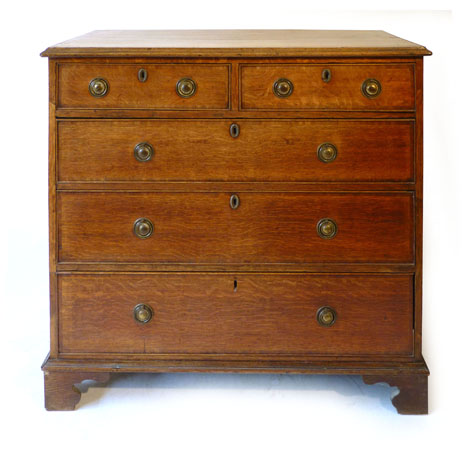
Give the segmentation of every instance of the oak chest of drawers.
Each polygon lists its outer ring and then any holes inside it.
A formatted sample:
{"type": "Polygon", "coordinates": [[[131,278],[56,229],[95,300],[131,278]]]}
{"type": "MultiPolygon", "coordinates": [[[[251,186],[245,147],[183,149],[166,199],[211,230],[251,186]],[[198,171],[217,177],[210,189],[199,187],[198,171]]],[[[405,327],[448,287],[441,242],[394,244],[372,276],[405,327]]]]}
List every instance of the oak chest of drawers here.
{"type": "Polygon", "coordinates": [[[50,75],[50,185],[51,351],[44,364],[46,408],[53,410],[73,409],[81,396],[74,385],[87,378],[105,382],[111,372],[166,372],[173,371],[362,374],[365,383],[386,382],[401,389],[393,401],[400,413],[427,413],[427,368],[421,353],[422,211],[422,140],[423,56],[431,53],[423,47],[378,31],[97,31],[47,49],[50,75]]]}

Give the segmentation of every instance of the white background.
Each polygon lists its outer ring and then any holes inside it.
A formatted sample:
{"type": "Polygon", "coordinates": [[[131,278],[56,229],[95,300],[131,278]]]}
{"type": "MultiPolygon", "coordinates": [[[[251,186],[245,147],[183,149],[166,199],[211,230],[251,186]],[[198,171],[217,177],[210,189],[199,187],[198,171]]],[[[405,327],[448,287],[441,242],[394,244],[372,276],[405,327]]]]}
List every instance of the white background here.
{"type": "Polygon", "coordinates": [[[467,288],[470,283],[468,234],[470,201],[468,189],[469,159],[469,82],[468,53],[470,20],[463,1],[415,1],[371,2],[272,0],[205,1],[201,0],[156,1],[84,0],[75,2],[45,0],[26,2],[16,1],[2,2],[0,14],[1,53],[0,118],[0,180],[1,368],[0,411],[4,424],[0,431],[0,454],[6,458],[37,457],[44,454],[50,458],[101,457],[223,458],[318,457],[420,457],[433,453],[454,458],[469,457],[468,344],[470,305],[467,288]],[[95,29],[166,29],[171,28],[294,28],[317,29],[381,29],[428,47],[435,54],[425,59],[425,119],[424,354],[430,368],[430,416],[398,416],[389,401],[389,386],[365,386],[358,378],[328,376],[190,375],[143,375],[115,377],[106,389],[89,388],[75,412],[46,412],[43,407],[43,383],[40,365],[48,350],[48,239],[47,216],[47,150],[48,128],[47,61],[38,54],[50,45],[95,29]]]}

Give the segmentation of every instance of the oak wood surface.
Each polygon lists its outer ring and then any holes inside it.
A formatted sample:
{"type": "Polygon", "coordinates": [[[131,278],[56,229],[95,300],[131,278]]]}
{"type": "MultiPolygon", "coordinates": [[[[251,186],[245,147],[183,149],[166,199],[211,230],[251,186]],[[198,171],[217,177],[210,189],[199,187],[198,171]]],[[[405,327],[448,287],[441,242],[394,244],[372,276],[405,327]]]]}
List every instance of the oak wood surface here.
{"type": "Polygon", "coordinates": [[[140,262],[225,263],[382,262],[408,263],[414,261],[414,206],[412,193],[238,193],[241,205],[235,210],[230,207],[230,193],[86,193],[60,192],[58,196],[59,231],[59,262],[85,261],[140,262]],[[317,223],[324,218],[334,219],[338,228],[337,235],[332,239],[323,239],[317,233],[317,223]],[[134,222],[140,218],[148,218],[154,224],[154,233],[146,239],[139,239],[133,232],[134,222]]]}
{"type": "Polygon", "coordinates": [[[310,56],[418,56],[432,54],[424,47],[382,31],[372,30],[359,31],[351,30],[118,30],[99,30],[58,44],[47,49],[40,55],[51,57],[76,56],[185,56],[268,56],[310,56]]]}
{"type": "Polygon", "coordinates": [[[53,409],[72,409],[78,399],[73,386],[81,381],[79,373],[140,372],[183,371],[361,374],[368,383],[384,381],[401,389],[393,403],[401,413],[427,412],[427,368],[421,354],[422,330],[422,284],[423,58],[431,53],[423,47],[380,31],[98,31],[49,48],[50,95],[49,186],[50,202],[51,354],[44,366],[47,405],[53,409]],[[309,328],[316,302],[332,301],[339,317],[332,328],[309,328]],[[158,313],[146,327],[136,323],[129,312],[140,301],[149,301],[158,313]],[[136,239],[131,230],[137,217],[152,218],[156,232],[147,240],[136,239]],[[315,223],[325,216],[338,222],[338,233],[332,241],[318,238],[315,223]],[[185,100],[176,95],[175,86],[179,77],[193,77],[199,84],[195,96],[185,100]],[[156,154],[148,164],[136,164],[132,150],[139,141],[151,141],[156,154]],[[338,158],[331,164],[319,164],[315,148],[323,141],[338,145],[338,158]],[[87,89],[90,79],[107,77],[111,91],[102,99],[93,98],[87,89]],[[294,84],[294,93],[284,100],[274,96],[272,86],[276,78],[290,78],[294,84]],[[360,90],[364,78],[380,79],[383,91],[376,99],[367,99],[360,90]],[[241,136],[231,139],[227,128],[233,121],[241,126],[241,136]],[[241,207],[231,210],[227,202],[234,192],[241,197],[241,207]],[[150,72],[145,84],[136,79],[140,67],[150,72]],[[330,83],[321,81],[321,71],[327,68],[333,73],[330,83]]]}
{"type": "Polygon", "coordinates": [[[383,354],[412,354],[413,346],[412,322],[413,316],[413,276],[384,276],[332,275],[326,276],[270,274],[248,275],[241,274],[216,274],[88,275],[59,276],[59,298],[60,352],[131,353],[148,354],[177,352],[182,353],[314,353],[326,355],[383,354]],[[330,327],[321,327],[316,320],[317,310],[323,306],[333,307],[337,314],[336,322],[330,327]],[[133,314],[134,307],[142,302],[153,309],[154,317],[146,324],[136,323],[133,314]]]}
{"type": "Polygon", "coordinates": [[[429,375],[429,370],[422,357],[406,361],[397,357],[386,361],[378,359],[377,355],[364,359],[357,360],[357,356],[350,358],[338,356],[329,356],[325,358],[316,355],[304,356],[280,356],[276,360],[263,358],[264,354],[259,354],[250,359],[250,354],[245,354],[243,359],[238,355],[231,359],[229,354],[223,354],[221,358],[215,358],[209,354],[199,360],[185,358],[187,355],[171,355],[166,358],[162,355],[142,359],[142,354],[122,356],[115,354],[113,359],[91,359],[86,355],[81,354],[74,357],[65,356],[57,359],[47,358],[42,367],[43,370],[105,372],[127,373],[132,372],[157,373],[164,372],[190,372],[237,373],[287,373],[348,374],[377,375],[382,377],[386,375],[412,375],[416,374],[429,375]]]}
{"type": "Polygon", "coordinates": [[[428,414],[428,375],[424,374],[417,374],[409,375],[405,374],[403,375],[388,375],[384,376],[372,375],[364,375],[363,379],[366,384],[374,384],[384,382],[392,386],[398,387],[399,393],[392,398],[392,403],[400,414],[419,415],[428,414]]]}
{"type": "Polygon", "coordinates": [[[418,58],[416,64],[416,98],[417,102],[416,117],[415,152],[416,184],[416,220],[415,224],[416,232],[416,261],[415,284],[415,319],[414,323],[415,337],[415,346],[416,354],[420,357],[422,348],[422,304],[423,254],[423,156],[423,58],[418,58]]]}
{"type": "Polygon", "coordinates": [[[325,192],[338,191],[342,192],[353,191],[365,192],[376,191],[415,191],[415,182],[375,182],[371,181],[365,182],[325,182],[321,181],[309,182],[273,182],[195,181],[167,181],[163,182],[147,181],[62,181],[57,183],[57,190],[64,191],[130,191],[181,192],[231,192],[235,189],[240,192],[256,191],[273,192],[325,192]]]}
{"type": "Polygon", "coordinates": [[[44,373],[45,397],[45,408],[49,411],[70,411],[75,409],[76,404],[81,400],[81,391],[75,386],[85,380],[93,380],[102,383],[106,383],[109,379],[109,373],[101,372],[90,372],[70,371],[66,372],[60,371],[50,371],[46,370],[44,373]]]}
{"type": "Polygon", "coordinates": [[[376,65],[372,64],[338,65],[334,64],[330,65],[242,65],[240,71],[240,108],[253,110],[258,109],[284,110],[301,109],[314,109],[331,110],[335,109],[352,110],[409,110],[415,108],[414,79],[414,66],[410,64],[384,64],[376,65]],[[273,85],[279,78],[287,78],[293,83],[293,91],[290,96],[283,98],[278,97],[274,94],[273,85]],[[376,98],[371,99],[364,96],[361,89],[363,82],[370,78],[378,80],[382,88],[380,94],[376,98]],[[322,72],[325,68],[331,72],[331,80],[327,82],[322,81],[322,72]]]}
{"type": "Polygon", "coordinates": [[[230,66],[226,64],[222,65],[210,64],[179,64],[175,63],[159,64],[148,64],[144,67],[148,74],[147,81],[141,83],[138,79],[138,73],[143,65],[129,64],[111,65],[95,64],[59,64],[58,75],[58,107],[63,108],[141,108],[164,109],[229,109],[229,78],[230,66]],[[181,78],[192,78],[198,86],[193,96],[186,98],[179,96],[176,91],[176,85],[181,78]],[[102,97],[93,97],[88,90],[90,81],[98,77],[106,79],[109,85],[108,93],[102,97]]]}
{"type": "Polygon", "coordinates": [[[79,181],[218,181],[253,182],[276,181],[284,182],[349,181],[375,182],[380,181],[414,181],[414,123],[410,121],[386,121],[362,120],[354,121],[240,120],[206,120],[117,121],[107,120],[59,121],[57,126],[58,146],[58,180],[62,182],[79,181]],[[331,164],[320,161],[316,149],[325,142],[333,143],[339,152],[336,158],[331,164]],[[143,141],[152,145],[155,153],[150,161],[140,162],[134,158],[134,147],[143,141]],[[229,131],[233,121],[239,126],[240,135],[233,139],[229,131]]]}

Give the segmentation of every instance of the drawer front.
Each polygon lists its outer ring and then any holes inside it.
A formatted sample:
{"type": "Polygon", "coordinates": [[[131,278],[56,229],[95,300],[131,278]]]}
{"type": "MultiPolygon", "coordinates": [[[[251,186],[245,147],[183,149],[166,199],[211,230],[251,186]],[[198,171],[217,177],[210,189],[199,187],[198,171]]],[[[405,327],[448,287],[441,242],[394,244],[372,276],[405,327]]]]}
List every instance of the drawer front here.
{"type": "Polygon", "coordinates": [[[415,110],[414,64],[386,64],[320,65],[283,65],[246,65],[241,68],[241,109],[291,110],[300,109],[323,110],[415,110]],[[275,83],[286,79],[290,81],[292,91],[289,96],[285,81],[280,86],[285,95],[279,98],[275,93],[275,83]],[[374,80],[380,84],[378,95],[368,96],[363,93],[375,89],[369,80],[374,80]],[[329,72],[329,81],[325,81],[324,70],[329,72]]]}
{"type": "Polygon", "coordinates": [[[233,137],[230,132],[232,120],[150,120],[129,121],[97,120],[58,122],[58,181],[257,181],[412,181],[414,177],[414,121],[375,121],[371,120],[351,121],[237,120],[238,137],[233,137]],[[151,153],[145,152],[142,157],[137,150],[144,144],[151,147],[151,153]]]}
{"type": "Polygon", "coordinates": [[[60,64],[59,72],[58,107],[63,108],[93,108],[160,109],[190,110],[199,109],[227,109],[229,105],[229,65],[201,64],[155,64],[151,65],[137,64],[60,64]],[[102,90],[105,84],[105,95],[92,96],[91,82],[99,79],[97,89],[102,90]],[[191,87],[183,84],[183,79],[191,79],[194,83],[194,93],[188,96],[191,87]],[[139,72],[142,68],[147,72],[146,81],[139,81],[139,72]],[[179,95],[177,91],[178,81],[183,87],[183,96],[179,95]]]}
{"type": "Polygon", "coordinates": [[[230,193],[204,192],[197,193],[83,192],[60,192],[58,198],[59,262],[113,262],[244,263],[377,262],[396,263],[409,263],[414,261],[414,202],[412,193],[297,193],[293,192],[267,193],[237,193],[238,209],[236,200],[230,193]],[[154,232],[148,235],[151,223],[154,232]],[[319,235],[319,224],[323,232],[319,235]],[[142,223],[142,218],[150,220],[142,223]]]}
{"type": "MultiPolygon", "coordinates": [[[[177,353],[192,354],[203,353],[226,354],[287,353],[337,355],[385,354],[412,355],[413,275],[336,275],[238,274],[167,274],[59,275],[59,344],[61,353],[115,353],[160,354],[177,353]],[[318,310],[324,307],[332,308],[335,320],[331,326],[320,325],[317,318],[318,310]],[[152,311],[151,319],[145,323],[136,321],[135,306],[143,303],[152,311]]],[[[142,321],[150,316],[138,315],[142,321]]]]}

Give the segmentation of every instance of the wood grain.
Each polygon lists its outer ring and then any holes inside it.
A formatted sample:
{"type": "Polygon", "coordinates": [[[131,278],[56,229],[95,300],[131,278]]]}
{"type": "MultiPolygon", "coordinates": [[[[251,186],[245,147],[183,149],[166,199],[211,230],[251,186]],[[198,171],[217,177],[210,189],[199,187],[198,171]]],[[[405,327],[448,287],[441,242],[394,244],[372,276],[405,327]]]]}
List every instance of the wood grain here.
{"type": "Polygon", "coordinates": [[[384,382],[399,389],[399,393],[392,398],[392,403],[400,414],[415,415],[419,415],[428,414],[428,375],[424,374],[403,374],[401,375],[389,375],[385,376],[373,375],[364,375],[363,379],[366,384],[374,384],[384,382]]]}
{"type": "Polygon", "coordinates": [[[371,64],[341,65],[333,64],[319,65],[242,65],[240,70],[241,78],[241,93],[240,108],[254,110],[262,109],[269,110],[291,110],[296,109],[335,110],[409,110],[415,108],[414,79],[414,66],[410,64],[389,64],[377,65],[371,64]],[[292,94],[285,98],[278,98],[273,91],[273,85],[280,78],[287,78],[293,83],[294,87],[292,94]],[[363,82],[370,78],[378,80],[382,87],[381,93],[374,99],[370,99],[364,96],[361,89],[363,82]],[[324,68],[330,69],[331,75],[331,82],[323,82],[321,75],[324,68]]]}
{"type": "Polygon", "coordinates": [[[283,355],[276,358],[265,354],[245,355],[241,358],[236,354],[226,354],[214,356],[206,353],[206,357],[199,360],[189,359],[184,355],[174,355],[142,356],[142,354],[126,355],[113,355],[114,359],[90,359],[87,355],[81,354],[72,356],[64,355],[57,359],[47,358],[42,366],[43,370],[66,371],[73,369],[81,371],[127,373],[136,372],[151,373],[176,372],[246,373],[336,374],[341,375],[372,375],[383,376],[404,374],[411,375],[418,374],[429,375],[429,371],[424,360],[420,358],[404,360],[402,356],[397,356],[392,359],[389,355],[387,360],[380,359],[377,355],[359,359],[355,356],[348,357],[334,356],[323,357],[315,355],[306,356],[292,355],[283,355]]]}
{"type": "Polygon", "coordinates": [[[384,276],[300,275],[266,274],[238,274],[67,275],[59,277],[60,305],[60,352],[127,353],[151,354],[160,353],[314,353],[326,355],[385,354],[410,355],[413,350],[412,320],[413,316],[413,275],[384,276]],[[320,326],[316,319],[317,309],[328,305],[337,311],[337,320],[330,328],[320,326]],[[136,323],[133,316],[133,307],[143,302],[153,308],[154,316],[147,324],[136,323]]]}
{"type": "Polygon", "coordinates": [[[432,54],[425,48],[381,31],[231,31],[97,31],[47,49],[43,54],[49,56],[49,175],[51,327],[51,353],[44,365],[47,409],[70,410],[80,400],[75,385],[84,379],[106,380],[110,372],[204,371],[209,372],[360,374],[368,384],[384,381],[401,389],[393,403],[401,413],[427,413],[427,368],[421,353],[422,334],[423,56],[432,54]],[[335,239],[320,239],[315,229],[319,218],[333,218],[339,226],[335,239]],[[317,325],[316,312],[323,304],[336,308],[338,321],[329,329],[317,325]],[[149,217],[156,227],[150,239],[140,240],[132,233],[135,219],[149,217]],[[156,314],[146,326],[136,323],[131,312],[136,303],[148,302],[156,314]],[[136,144],[144,141],[152,143],[156,153],[149,163],[137,163],[132,152],[136,144]],[[326,141],[339,147],[336,161],[323,164],[316,157],[317,146],[326,141]],[[195,96],[185,100],[176,95],[176,82],[186,76],[197,81],[195,96]],[[275,97],[272,88],[277,78],[291,78],[295,92],[285,100],[275,97]],[[87,88],[94,77],[107,78],[110,90],[104,98],[93,98],[87,88]],[[360,88],[367,77],[380,80],[383,90],[376,99],[367,99],[360,88]],[[234,192],[242,199],[239,209],[231,210],[228,199],[234,192]],[[239,138],[231,138],[228,129],[234,121],[242,128],[239,138]],[[144,67],[149,74],[146,83],[138,81],[137,72],[144,67]],[[332,74],[331,82],[322,82],[321,71],[327,67],[332,74]]]}
{"type": "Polygon", "coordinates": [[[45,408],[49,411],[69,411],[74,410],[76,405],[80,400],[82,392],[75,386],[85,380],[93,380],[102,383],[106,383],[109,379],[109,373],[102,372],[58,371],[50,371],[46,370],[44,373],[45,397],[45,408]]]}
{"type": "Polygon", "coordinates": [[[407,263],[414,261],[414,213],[413,195],[409,193],[375,194],[367,193],[239,193],[240,207],[234,211],[229,204],[231,193],[85,193],[60,192],[58,196],[59,232],[59,262],[81,261],[142,262],[219,263],[384,262],[407,263]],[[338,226],[338,234],[331,240],[322,239],[317,233],[317,223],[323,218],[332,218],[338,226]],[[154,234],[147,239],[140,239],[133,234],[133,223],[140,218],[150,219],[155,227],[154,234]]]}
{"type": "Polygon", "coordinates": [[[173,109],[183,110],[190,109],[229,109],[229,65],[199,64],[185,64],[169,63],[153,65],[148,63],[144,67],[148,74],[147,81],[143,83],[138,80],[138,72],[143,65],[129,64],[112,65],[104,64],[59,64],[58,108],[134,108],[173,109]],[[194,79],[197,89],[194,95],[188,98],[181,98],[176,91],[176,85],[179,80],[186,77],[194,79]],[[104,97],[96,98],[91,95],[88,88],[90,81],[98,77],[106,79],[109,85],[109,91],[104,97]]]}
{"type": "Polygon", "coordinates": [[[85,57],[130,56],[186,56],[222,56],[244,56],[248,57],[259,56],[330,56],[385,56],[389,57],[402,56],[419,56],[432,54],[424,47],[382,31],[368,30],[363,31],[347,30],[107,30],[100,30],[60,43],[45,50],[41,55],[52,57],[81,56],[85,57]]]}
{"type": "Polygon", "coordinates": [[[298,120],[206,120],[148,120],[134,121],[90,120],[58,121],[58,180],[62,182],[81,181],[219,181],[257,182],[278,181],[284,182],[349,181],[355,182],[402,181],[414,181],[414,121],[338,120],[334,121],[298,120]],[[324,142],[334,143],[338,150],[338,157],[331,163],[320,162],[316,150],[324,142]],[[149,142],[156,152],[149,162],[138,162],[134,156],[134,147],[141,142],[149,142]],[[240,135],[233,139],[228,131],[233,121],[240,127],[240,135]]]}

